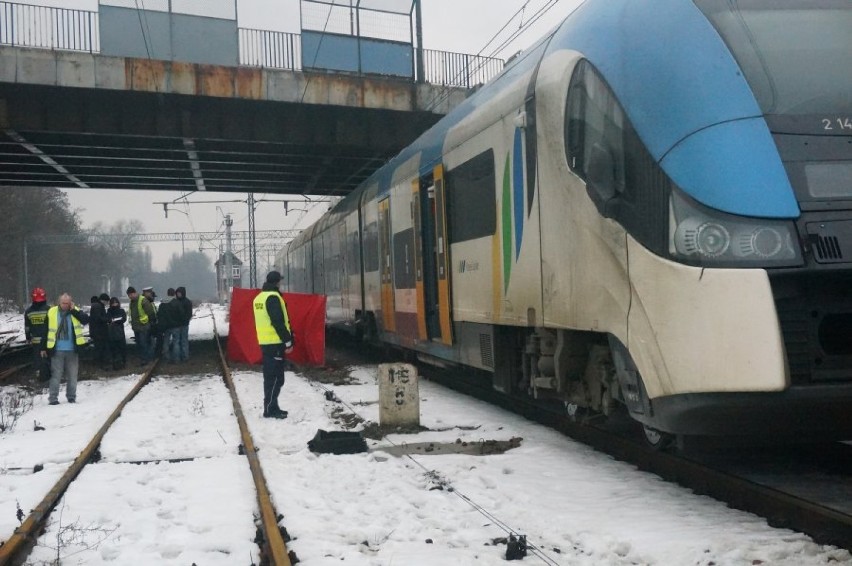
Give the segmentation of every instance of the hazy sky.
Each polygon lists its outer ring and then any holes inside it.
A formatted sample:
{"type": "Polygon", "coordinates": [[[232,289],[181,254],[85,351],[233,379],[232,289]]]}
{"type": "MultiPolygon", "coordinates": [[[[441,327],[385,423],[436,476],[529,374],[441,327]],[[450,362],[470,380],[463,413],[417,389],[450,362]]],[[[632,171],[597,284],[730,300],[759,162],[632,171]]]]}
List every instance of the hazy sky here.
{"type": "MultiPolygon", "coordinates": [[[[499,53],[494,53],[493,48],[503,42],[497,41],[483,50],[486,44],[510,20],[500,37],[506,37],[529,20],[533,13],[553,0],[422,0],[424,48],[493,56],[507,58],[519,50],[526,48],[559,22],[579,4],[579,0],[559,0],[538,22],[499,53]],[[524,6],[522,17],[512,18],[524,6]]],[[[231,214],[234,231],[248,230],[248,206],[244,203],[198,204],[178,206],[179,212],[171,209],[166,219],[162,206],[153,203],[178,199],[182,193],[169,191],[100,190],[73,189],[66,191],[72,206],[79,211],[85,228],[99,220],[111,224],[120,219],[140,219],[148,232],[170,232],[215,231],[222,229],[224,214],[231,214]]],[[[300,24],[298,18],[299,0],[172,0],[174,9],[189,12],[201,10],[210,15],[212,9],[232,17],[236,3],[239,27],[298,32],[300,24]]],[[[255,218],[257,231],[308,227],[327,207],[324,203],[314,206],[312,213],[292,212],[285,217],[282,203],[267,202],[257,205],[255,218]]],[[[98,0],[17,0],[24,3],[91,10],[97,10],[98,0]]],[[[171,254],[181,252],[180,244],[151,243],[155,270],[164,270],[171,254]]],[[[186,200],[245,200],[246,194],[205,192],[189,194],[186,200]]],[[[106,0],[104,4],[156,7],[158,2],[166,6],[168,0],[106,0]]],[[[282,195],[256,194],[256,198],[282,199],[282,195]]],[[[198,244],[187,244],[186,250],[198,249],[198,244]]],[[[258,257],[262,268],[265,257],[258,257]]],[[[215,258],[213,250],[206,253],[215,258]]]]}

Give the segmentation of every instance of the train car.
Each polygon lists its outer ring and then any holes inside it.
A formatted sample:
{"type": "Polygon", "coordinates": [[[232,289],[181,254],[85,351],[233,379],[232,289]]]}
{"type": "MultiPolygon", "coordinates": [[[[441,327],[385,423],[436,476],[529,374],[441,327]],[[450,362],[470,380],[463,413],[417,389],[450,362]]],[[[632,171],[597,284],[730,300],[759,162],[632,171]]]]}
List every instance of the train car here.
{"type": "Polygon", "coordinates": [[[337,298],[328,320],[369,340],[402,347],[433,363],[466,365],[488,372],[496,389],[607,414],[622,407],[643,426],[649,441],[660,446],[676,435],[786,434],[839,438],[852,436],[852,132],[852,74],[843,62],[852,60],[852,4],[840,0],[587,0],[546,37],[511,61],[502,72],[393,159],[289,246],[280,257],[293,291],[326,292],[337,298]]]}

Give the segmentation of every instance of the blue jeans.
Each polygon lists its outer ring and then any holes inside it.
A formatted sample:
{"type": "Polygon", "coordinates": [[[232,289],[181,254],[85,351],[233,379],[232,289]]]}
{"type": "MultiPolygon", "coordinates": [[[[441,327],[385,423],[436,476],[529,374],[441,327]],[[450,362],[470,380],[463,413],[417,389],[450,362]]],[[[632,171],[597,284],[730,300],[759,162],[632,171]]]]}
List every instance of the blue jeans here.
{"type": "Polygon", "coordinates": [[[148,363],[154,358],[153,346],[151,340],[149,327],[142,330],[134,330],[135,339],[137,352],[141,363],[148,363]]]}
{"type": "Polygon", "coordinates": [[[164,354],[167,361],[174,362],[180,361],[180,335],[181,327],[175,327],[165,331],[164,336],[164,354]]]}
{"type": "Polygon", "coordinates": [[[183,326],[179,327],[179,361],[188,361],[189,354],[188,325],[183,326]]]}

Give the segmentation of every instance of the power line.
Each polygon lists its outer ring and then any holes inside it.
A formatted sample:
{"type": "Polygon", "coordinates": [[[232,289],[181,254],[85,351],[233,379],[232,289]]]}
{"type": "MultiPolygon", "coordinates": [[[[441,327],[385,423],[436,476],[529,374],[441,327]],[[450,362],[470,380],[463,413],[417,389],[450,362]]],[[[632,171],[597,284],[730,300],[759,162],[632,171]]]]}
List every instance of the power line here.
{"type": "MultiPolygon", "coordinates": [[[[43,245],[66,244],[88,244],[93,246],[102,245],[113,241],[130,239],[135,242],[171,242],[194,241],[206,241],[223,237],[221,232],[172,232],[150,233],[113,233],[85,232],[78,234],[59,234],[30,236],[26,239],[26,243],[43,245]]],[[[290,229],[288,230],[268,230],[256,231],[257,236],[270,239],[277,238],[281,240],[295,238],[302,230],[290,229]]],[[[239,236],[248,235],[248,231],[233,231],[232,236],[239,236]]]]}
{"type": "MultiPolygon", "coordinates": [[[[532,14],[525,24],[522,22],[518,29],[513,32],[487,55],[483,56],[483,53],[487,48],[511,23],[517,16],[523,12],[531,0],[527,0],[486,43],[475,55],[478,59],[476,65],[472,70],[469,68],[459,71],[454,79],[460,76],[465,72],[469,73],[479,71],[485,64],[485,58],[493,58],[501,51],[513,41],[529,30],[529,28],[557,4],[561,0],[548,0],[532,14]]],[[[444,86],[433,98],[426,106],[427,110],[436,108],[442,103],[448,99],[450,95],[450,90],[448,86],[444,86]]]]}

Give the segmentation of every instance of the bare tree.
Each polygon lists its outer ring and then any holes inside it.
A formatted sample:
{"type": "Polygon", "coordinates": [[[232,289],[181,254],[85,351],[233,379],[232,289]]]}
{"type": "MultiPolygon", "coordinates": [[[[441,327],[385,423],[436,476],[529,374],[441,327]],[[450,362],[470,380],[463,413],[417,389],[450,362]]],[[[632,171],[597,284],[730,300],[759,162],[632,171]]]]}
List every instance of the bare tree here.
{"type": "MultiPolygon", "coordinates": [[[[120,220],[109,226],[101,222],[97,222],[90,227],[93,234],[102,234],[106,236],[100,240],[99,245],[102,251],[102,261],[103,271],[110,279],[112,289],[118,289],[122,277],[132,277],[140,261],[139,244],[134,235],[144,233],[144,226],[140,220],[120,220]]],[[[112,294],[121,295],[124,290],[120,290],[112,294]]]]}

